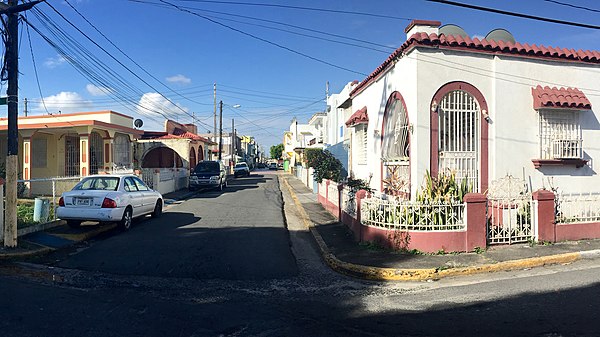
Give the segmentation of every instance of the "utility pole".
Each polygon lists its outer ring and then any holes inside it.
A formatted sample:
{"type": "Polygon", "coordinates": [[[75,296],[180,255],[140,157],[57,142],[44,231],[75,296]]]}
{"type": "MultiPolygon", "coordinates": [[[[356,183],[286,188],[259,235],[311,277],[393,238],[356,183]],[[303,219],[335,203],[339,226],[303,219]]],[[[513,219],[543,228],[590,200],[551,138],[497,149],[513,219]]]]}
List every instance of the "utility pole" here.
{"type": "Polygon", "coordinates": [[[216,114],[217,110],[216,95],[216,83],[214,83],[213,86],[213,91],[214,109],[214,120],[213,137],[213,141],[217,140],[216,139],[217,129],[217,121],[216,114]]]}
{"type": "Polygon", "coordinates": [[[231,148],[231,159],[233,164],[235,164],[235,142],[235,133],[234,124],[234,120],[232,117],[232,126],[231,139],[232,143],[231,148]]]}
{"type": "Polygon", "coordinates": [[[17,180],[18,158],[18,46],[18,20],[19,12],[29,9],[41,1],[34,1],[19,5],[17,0],[9,0],[8,4],[0,3],[0,13],[7,16],[5,28],[8,35],[5,48],[5,58],[8,78],[7,97],[8,136],[7,143],[6,174],[6,207],[4,233],[4,247],[17,247],[17,180]]]}
{"type": "Polygon", "coordinates": [[[218,160],[221,161],[222,157],[222,115],[223,103],[221,100],[219,103],[219,143],[218,147],[219,149],[218,156],[218,160]]]}

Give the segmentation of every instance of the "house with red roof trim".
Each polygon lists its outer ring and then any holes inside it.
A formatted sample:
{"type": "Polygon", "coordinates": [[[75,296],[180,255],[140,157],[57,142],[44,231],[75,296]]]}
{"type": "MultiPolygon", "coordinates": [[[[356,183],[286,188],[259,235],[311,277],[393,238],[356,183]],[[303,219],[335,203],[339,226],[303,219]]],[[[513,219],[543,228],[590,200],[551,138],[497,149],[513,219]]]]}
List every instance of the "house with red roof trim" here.
{"type": "Polygon", "coordinates": [[[370,181],[371,187],[379,191],[414,197],[427,173],[455,172],[457,179],[466,179],[474,192],[486,193],[492,182],[508,175],[524,180],[528,191],[554,187],[565,193],[591,193],[600,191],[600,177],[594,159],[600,158],[600,117],[596,110],[600,105],[600,52],[578,50],[517,42],[510,39],[481,39],[463,34],[452,35],[444,32],[439,21],[413,20],[405,29],[406,41],[363,80],[353,86],[348,98],[343,104],[350,116],[345,123],[349,133],[349,172],[352,176],[370,181]]]}

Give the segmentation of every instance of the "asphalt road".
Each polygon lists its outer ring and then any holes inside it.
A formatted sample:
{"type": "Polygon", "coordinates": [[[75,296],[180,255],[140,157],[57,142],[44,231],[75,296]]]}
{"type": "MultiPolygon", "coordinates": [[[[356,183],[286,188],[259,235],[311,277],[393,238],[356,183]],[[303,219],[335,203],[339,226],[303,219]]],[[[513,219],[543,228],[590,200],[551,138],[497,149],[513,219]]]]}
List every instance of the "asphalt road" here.
{"type": "Polygon", "coordinates": [[[436,282],[371,282],[348,278],[331,271],[321,261],[309,234],[303,226],[286,191],[280,191],[275,173],[267,171],[258,176],[240,179],[225,193],[199,194],[193,199],[171,208],[161,220],[144,220],[127,233],[113,233],[89,245],[34,263],[0,264],[0,336],[549,336],[599,336],[600,326],[596,309],[600,296],[600,260],[584,260],[573,264],[441,280],[436,282]],[[244,208],[236,208],[230,203],[235,200],[245,200],[244,208]],[[225,213],[218,217],[214,210],[221,210],[225,213]],[[274,221],[260,222],[263,217],[274,221]]]}
{"type": "Polygon", "coordinates": [[[210,190],[199,191],[195,196],[183,203],[174,206],[159,219],[145,219],[136,223],[130,231],[114,235],[94,244],[93,248],[80,251],[55,265],[59,267],[124,275],[136,275],[204,279],[230,279],[234,280],[288,278],[298,274],[282,210],[282,198],[276,175],[253,174],[249,177],[234,179],[224,191],[210,190]]]}

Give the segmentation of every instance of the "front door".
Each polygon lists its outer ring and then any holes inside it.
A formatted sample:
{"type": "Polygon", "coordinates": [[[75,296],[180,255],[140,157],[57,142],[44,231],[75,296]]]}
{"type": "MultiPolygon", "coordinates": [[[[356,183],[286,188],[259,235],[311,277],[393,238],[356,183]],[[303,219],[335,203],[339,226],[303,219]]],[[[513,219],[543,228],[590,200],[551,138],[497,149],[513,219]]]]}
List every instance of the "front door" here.
{"type": "Polygon", "coordinates": [[[439,172],[442,173],[454,172],[459,183],[465,178],[471,187],[471,191],[476,192],[480,192],[480,174],[479,170],[480,164],[480,146],[479,142],[480,110],[479,104],[475,98],[465,91],[459,90],[454,90],[446,94],[441,100],[438,112],[439,118],[439,147],[438,154],[439,172]]]}

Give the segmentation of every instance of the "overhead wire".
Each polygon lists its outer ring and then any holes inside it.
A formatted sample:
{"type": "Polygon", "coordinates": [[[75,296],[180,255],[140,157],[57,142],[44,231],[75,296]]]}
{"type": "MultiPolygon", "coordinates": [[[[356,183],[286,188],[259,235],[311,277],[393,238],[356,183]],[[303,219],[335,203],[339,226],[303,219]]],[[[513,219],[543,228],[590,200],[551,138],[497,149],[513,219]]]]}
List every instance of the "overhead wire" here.
{"type": "MultiPolygon", "coordinates": [[[[169,98],[163,94],[151,84],[144,79],[115,57],[104,48],[92,39],[84,32],[71,22],[61,13],[57,10],[49,3],[45,1],[45,3],[70,25],[87,39],[93,44],[101,50],[107,55],[121,66],[128,72],[139,80],[157,93],[170,103],[176,108],[180,110],[185,114],[193,118],[193,116],[189,112],[185,110],[175,103],[169,98]]],[[[208,124],[201,122],[201,124],[205,124],[205,126],[209,126],[208,124]]]]}
{"type": "Polygon", "coordinates": [[[213,19],[209,18],[205,16],[180,7],[177,5],[165,0],[159,0],[164,3],[168,4],[181,11],[201,18],[223,27],[241,34],[263,42],[268,44],[312,60],[338,69],[357,74],[367,76],[367,74],[337,65],[333,63],[311,56],[307,54],[266,39],[225,24],[213,19]]]}

